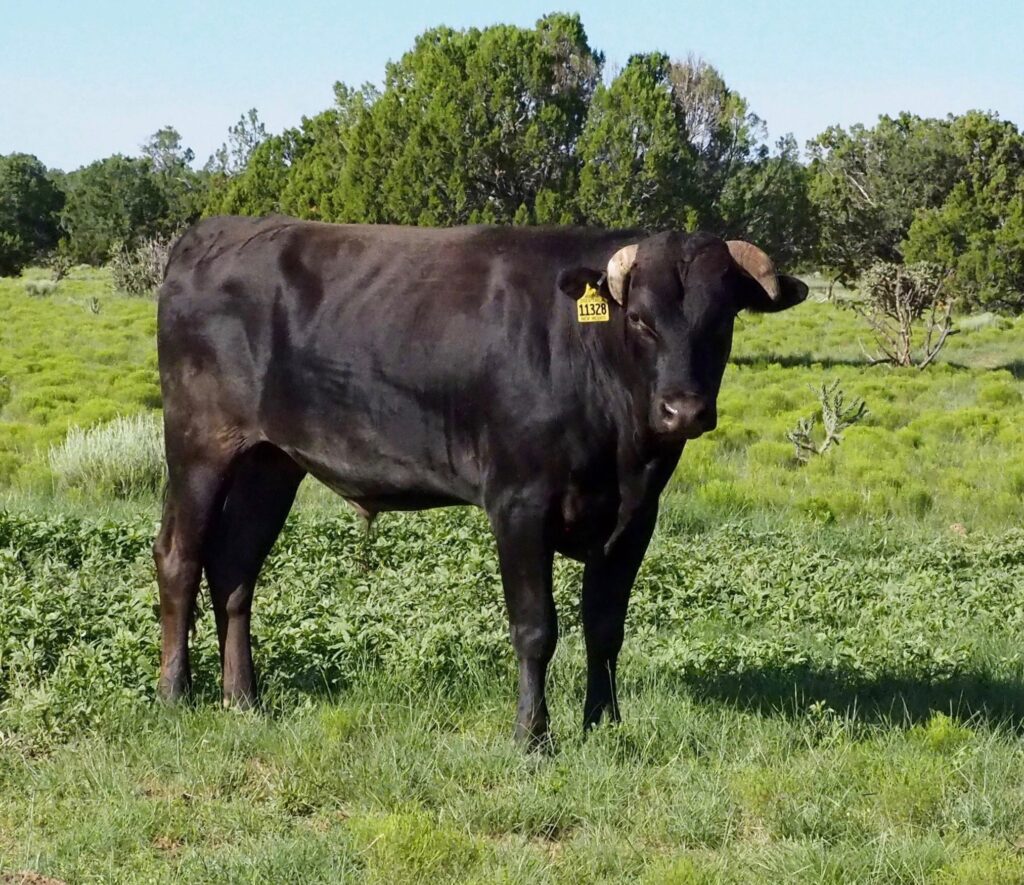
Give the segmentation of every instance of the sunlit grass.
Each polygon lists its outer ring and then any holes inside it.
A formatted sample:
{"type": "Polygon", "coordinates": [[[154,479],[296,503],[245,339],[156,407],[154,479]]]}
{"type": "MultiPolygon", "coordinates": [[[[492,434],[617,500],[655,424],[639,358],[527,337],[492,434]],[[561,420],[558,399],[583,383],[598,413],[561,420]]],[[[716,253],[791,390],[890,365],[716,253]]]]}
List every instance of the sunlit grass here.
{"type": "MultiPolygon", "coordinates": [[[[0,278],[0,486],[15,484],[23,489],[46,489],[53,486],[47,464],[48,448],[61,441],[71,427],[88,428],[121,415],[157,408],[160,401],[155,348],[155,302],[113,295],[108,272],[78,267],[45,298],[27,295],[22,280],[0,278]]],[[[29,280],[42,278],[40,270],[25,272],[29,280]]]]}
{"type": "Polygon", "coordinates": [[[689,445],[662,507],[658,531],[634,591],[621,670],[625,724],[581,737],[583,652],[578,613],[580,566],[559,560],[554,577],[562,632],[550,682],[555,751],[524,756],[510,742],[515,679],[493,545],[481,513],[465,510],[383,515],[370,539],[336,496],[309,480],[265,571],[255,605],[256,658],[266,695],[262,711],[243,715],[219,710],[216,635],[204,600],[193,643],[197,698],[180,710],[161,710],[153,701],[157,657],[156,588],[149,550],[159,515],[158,495],[116,500],[111,486],[130,474],[109,446],[71,496],[60,491],[48,458],[51,445],[78,452],[102,437],[103,422],[157,407],[153,302],[114,297],[104,273],[78,270],[47,296],[29,296],[20,280],[0,280],[0,611],[0,873],[30,869],[69,881],[672,882],[1024,882],[1024,663],[1020,590],[1024,583],[1024,417],[1020,318],[971,317],[938,364],[924,372],[865,366],[862,329],[853,313],[826,301],[819,280],[808,304],[779,316],[741,317],[721,399],[719,430],[689,445]],[[799,467],[784,434],[816,407],[813,388],[834,377],[872,411],[830,454],[799,467]]]}
{"type": "MultiPolygon", "coordinates": [[[[231,715],[218,710],[144,711],[121,718],[39,758],[0,749],[0,869],[36,869],[72,881],[249,881],[494,882],[886,882],[891,881],[1018,882],[1024,869],[1016,850],[1024,802],[1024,753],[1018,736],[1008,727],[981,719],[962,722],[939,712],[917,722],[872,725],[817,704],[798,711],[756,711],[730,701],[701,700],[668,684],[649,683],[626,690],[627,724],[580,738],[574,711],[560,701],[554,715],[561,738],[553,756],[528,756],[514,749],[507,733],[510,696],[505,685],[487,681],[478,693],[447,683],[413,692],[373,678],[333,700],[319,698],[269,714],[231,715]]],[[[565,689],[563,667],[555,677],[555,692],[565,689]]]]}

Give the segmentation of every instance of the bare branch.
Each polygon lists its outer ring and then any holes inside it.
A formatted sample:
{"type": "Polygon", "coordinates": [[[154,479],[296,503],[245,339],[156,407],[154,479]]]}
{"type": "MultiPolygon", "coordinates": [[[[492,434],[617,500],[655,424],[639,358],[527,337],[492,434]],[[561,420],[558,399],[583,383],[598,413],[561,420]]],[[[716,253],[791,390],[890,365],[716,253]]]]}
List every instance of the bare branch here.
{"type": "Polygon", "coordinates": [[[864,304],[854,304],[853,308],[873,332],[884,362],[899,366],[924,368],[933,361],[951,335],[956,333],[951,319],[952,303],[942,298],[942,290],[949,276],[934,265],[922,264],[904,266],[879,261],[864,274],[861,285],[866,297],[864,304]],[[915,347],[915,334],[924,321],[922,345],[915,347]]]}

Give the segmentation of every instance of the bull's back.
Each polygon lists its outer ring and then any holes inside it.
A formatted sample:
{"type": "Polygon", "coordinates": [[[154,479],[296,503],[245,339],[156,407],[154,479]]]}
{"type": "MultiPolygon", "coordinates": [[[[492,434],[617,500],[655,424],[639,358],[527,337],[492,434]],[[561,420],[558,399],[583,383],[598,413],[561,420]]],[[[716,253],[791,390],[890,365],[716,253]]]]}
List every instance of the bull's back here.
{"type": "Polygon", "coordinates": [[[336,398],[347,390],[357,393],[361,382],[387,385],[391,382],[444,383],[444,376],[457,371],[462,384],[472,372],[472,353],[487,344],[482,334],[495,318],[482,308],[493,256],[471,248],[467,231],[352,225],[326,225],[284,218],[252,219],[230,217],[207,219],[188,231],[174,247],[159,298],[158,351],[166,397],[182,393],[180,380],[207,377],[213,383],[236,387],[254,407],[264,397],[268,384],[291,385],[290,399],[336,398]]]}
{"type": "Polygon", "coordinates": [[[309,359],[312,370],[329,374],[340,358],[351,375],[365,358],[387,379],[448,384],[454,371],[461,385],[501,356],[532,365],[538,348],[545,348],[554,317],[571,312],[567,303],[554,304],[554,281],[561,266],[583,259],[589,241],[578,232],[491,228],[430,229],[375,225],[328,225],[280,217],[261,219],[223,217],[204,220],[185,233],[173,249],[160,295],[158,345],[162,372],[168,382],[176,373],[210,372],[223,379],[243,378],[251,385],[261,385],[269,365],[309,359]]]}

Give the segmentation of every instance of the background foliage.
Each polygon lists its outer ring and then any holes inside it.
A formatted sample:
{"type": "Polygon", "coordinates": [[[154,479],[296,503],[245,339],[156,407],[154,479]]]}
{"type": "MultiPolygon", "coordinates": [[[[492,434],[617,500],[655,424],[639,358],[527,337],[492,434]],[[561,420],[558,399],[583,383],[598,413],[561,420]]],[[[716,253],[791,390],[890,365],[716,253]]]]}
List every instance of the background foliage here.
{"type": "Polygon", "coordinates": [[[824,267],[834,280],[850,283],[873,262],[928,261],[954,273],[949,290],[962,306],[1018,313],[1024,302],[1024,137],[1015,124],[978,110],[937,120],[906,112],[868,124],[829,128],[808,142],[805,161],[790,134],[768,143],[766,125],[717,70],[699,57],[674,60],[657,53],[637,54],[620,71],[606,71],[602,52],[590,44],[579,15],[550,14],[530,28],[501,25],[461,31],[441,26],[424,32],[401,58],[388,64],[381,86],[336,84],[334,105],[280,133],[269,133],[253,107],[228,129],[226,141],[200,169],[174,126],[164,126],[141,145],[139,157],[110,156],[66,174],[19,153],[0,159],[0,273],[12,274],[55,251],[63,260],[101,264],[120,249],[133,250],[141,240],[170,237],[203,214],[227,213],[259,215],[277,212],[326,221],[446,225],[469,223],[573,223],[629,227],[696,229],[757,242],[786,267],[824,267]]]}
{"type": "Polygon", "coordinates": [[[37,159],[27,154],[11,154],[0,158],[0,276],[14,275],[34,259],[46,254],[56,246],[59,236],[59,214],[65,202],[64,194],[37,159]]]}

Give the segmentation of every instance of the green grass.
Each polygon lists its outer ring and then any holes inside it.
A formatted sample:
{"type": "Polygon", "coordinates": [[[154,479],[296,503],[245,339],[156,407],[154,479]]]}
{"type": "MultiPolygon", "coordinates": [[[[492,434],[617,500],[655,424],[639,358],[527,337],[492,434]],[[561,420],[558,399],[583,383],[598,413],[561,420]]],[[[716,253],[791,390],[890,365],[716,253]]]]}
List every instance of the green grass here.
{"type": "Polygon", "coordinates": [[[362,550],[356,520],[310,512],[292,518],[268,565],[255,612],[256,657],[267,690],[264,712],[239,715],[218,710],[215,638],[209,613],[200,616],[195,641],[196,705],[166,712],[152,701],[157,647],[154,582],[148,554],[153,512],[115,521],[8,514],[0,517],[0,859],[0,869],[30,868],[67,879],[307,881],[536,881],[1020,881],[1024,867],[1014,848],[1024,831],[1024,660],[1018,643],[1024,624],[1024,533],[919,538],[884,528],[817,527],[803,534],[730,525],[694,532],[685,513],[668,510],[635,591],[622,670],[626,724],[581,739],[582,653],[575,603],[580,569],[560,561],[555,577],[562,636],[550,687],[557,750],[549,756],[522,755],[510,743],[514,674],[486,520],[465,509],[386,517],[369,550],[362,550]]]}
{"type": "Polygon", "coordinates": [[[371,681],[336,701],[317,700],[277,716],[234,716],[214,711],[151,712],[121,719],[105,733],[92,732],[40,760],[8,752],[0,773],[6,799],[0,807],[0,861],[10,869],[34,868],[73,881],[423,882],[651,882],[1019,882],[1024,869],[1014,847],[1020,835],[1024,756],[1016,734],[981,721],[961,723],[940,714],[901,729],[868,725],[828,712],[767,716],[720,702],[703,702],[654,683],[628,692],[629,724],[599,731],[586,741],[567,736],[553,757],[528,757],[514,750],[504,733],[510,699],[493,685],[476,697],[441,686],[414,693],[371,681]]]}
{"type": "MultiPolygon", "coordinates": [[[[52,486],[46,455],[50,446],[61,441],[72,426],[88,428],[121,415],[159,407],[160,400],[155,351],[155,302],[113,295],[107,272],[80,267],[59,283],[53,293],[45,297],[29,296],[21,279],[0,279],[0,422],[0,487],[11,484],[44,491],[52,486]]],[[[42,271],[27,271],[28,281],[42,278],[42,271]]]]}

